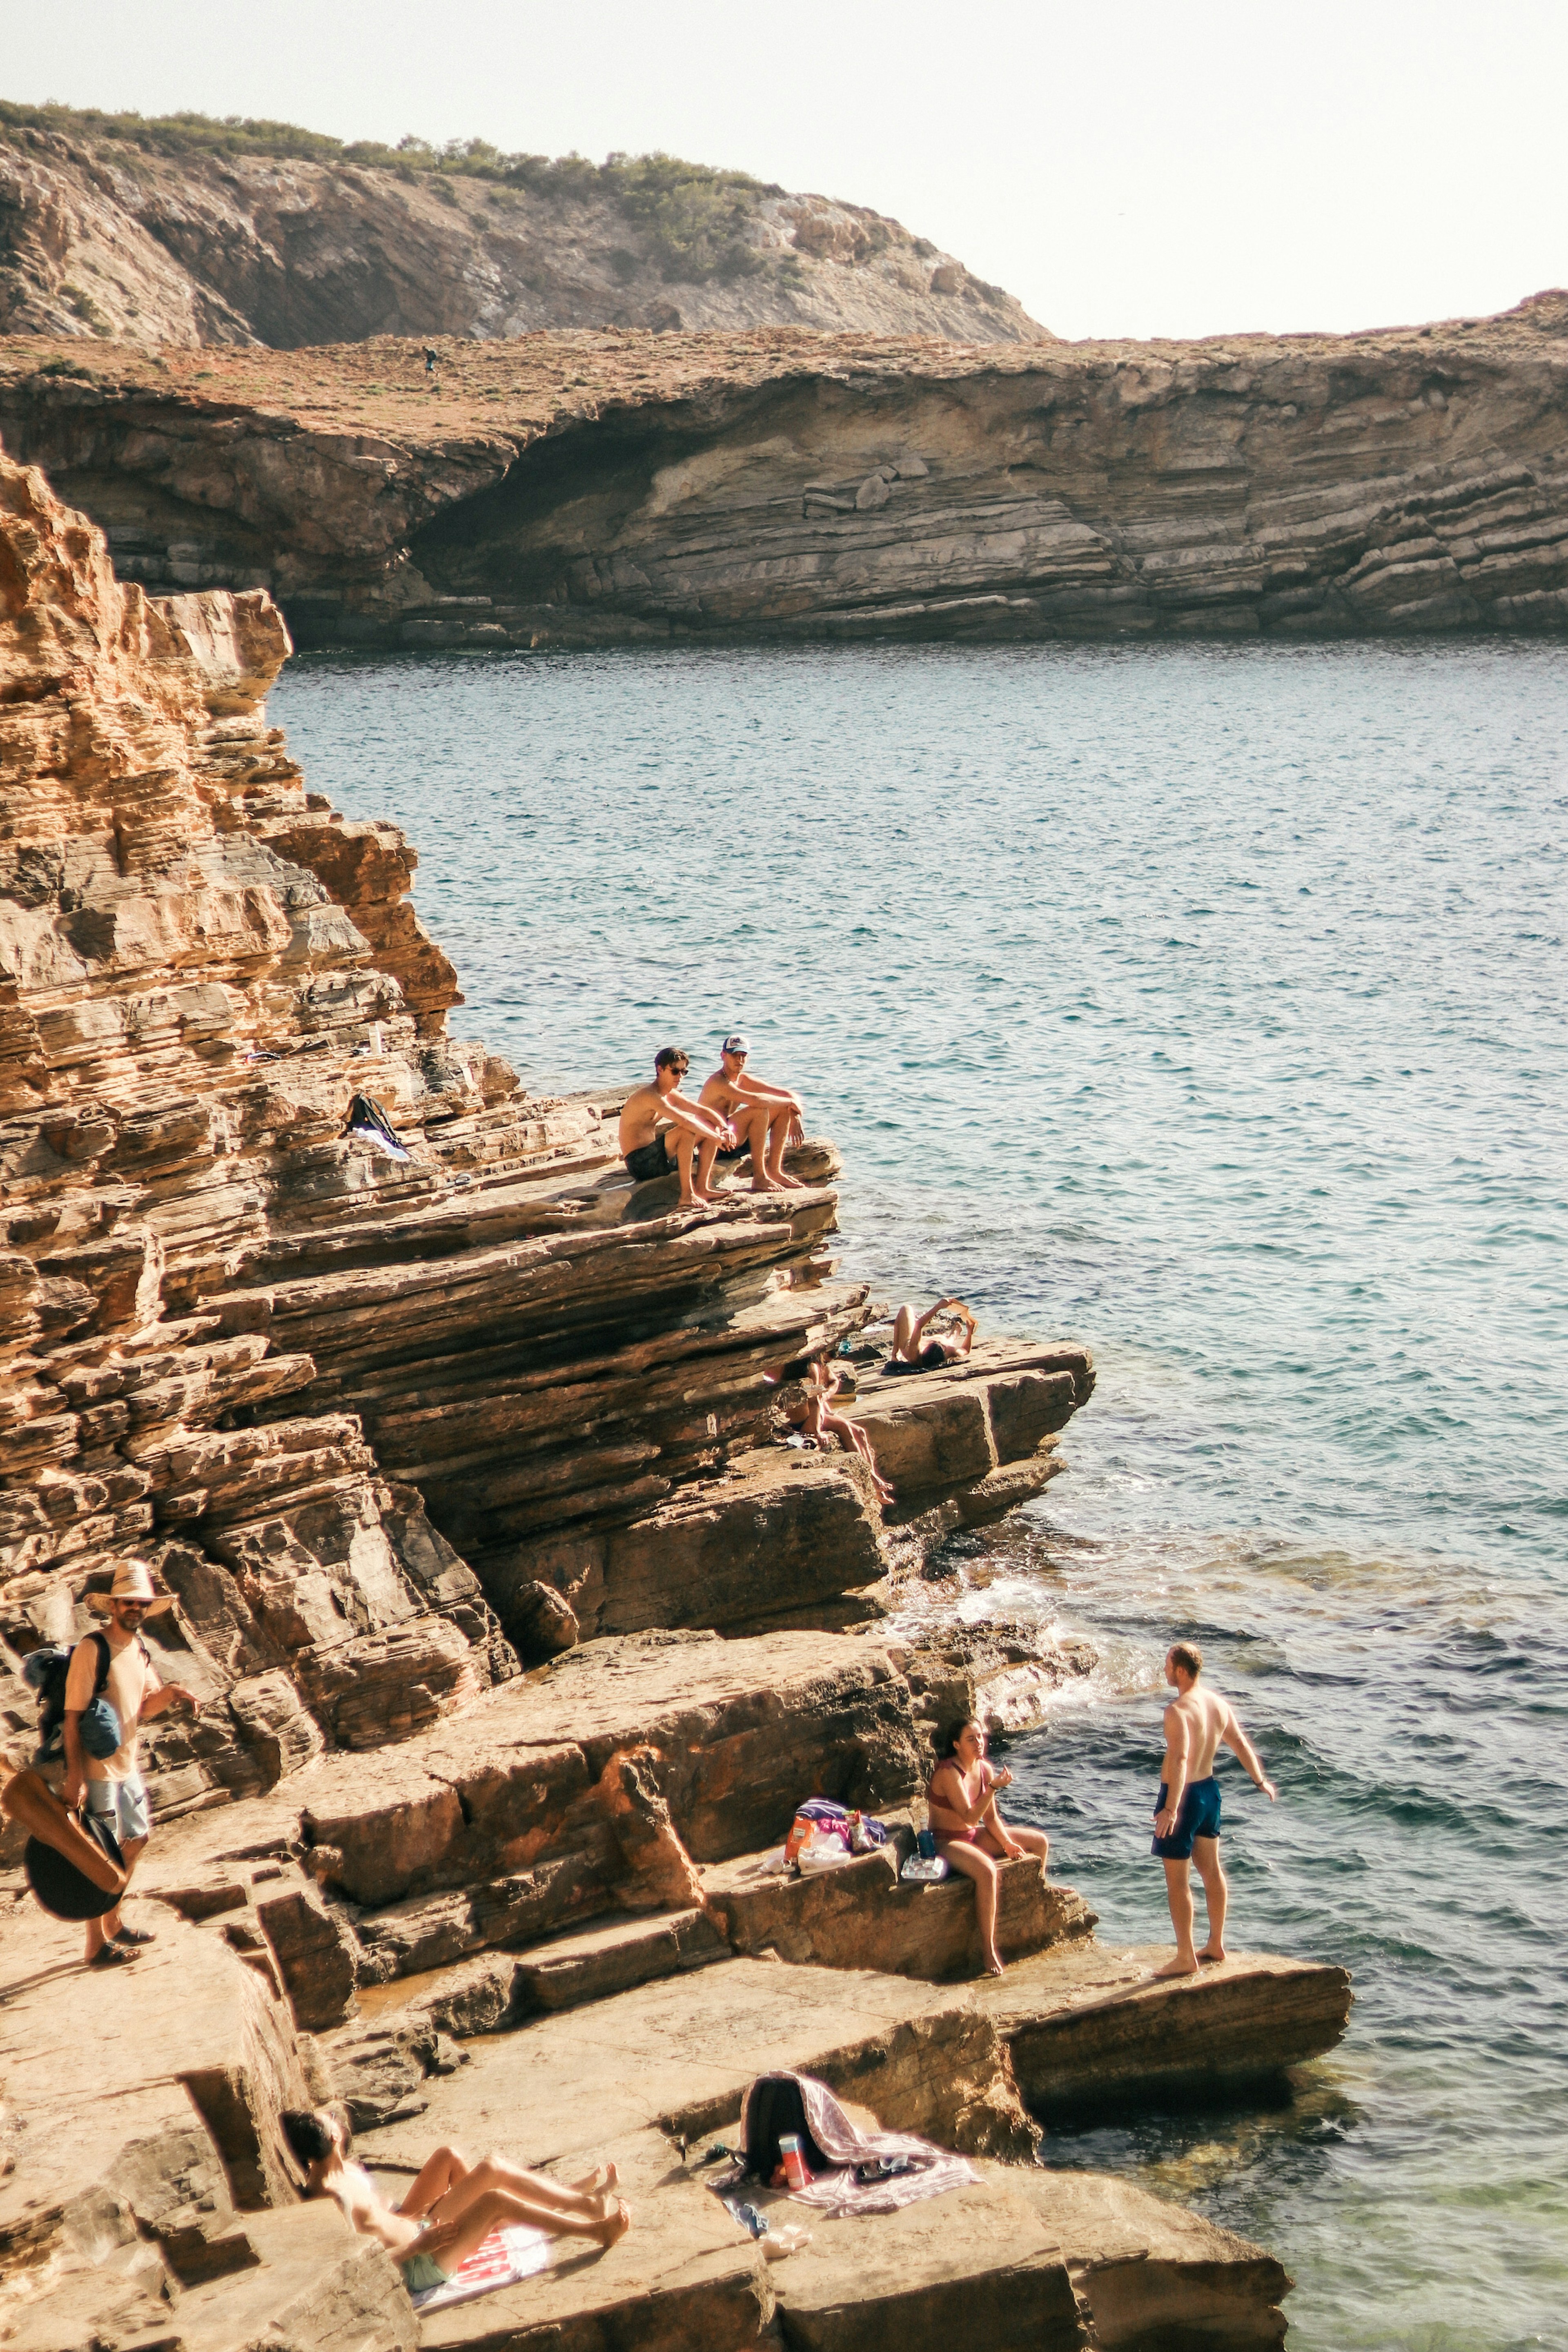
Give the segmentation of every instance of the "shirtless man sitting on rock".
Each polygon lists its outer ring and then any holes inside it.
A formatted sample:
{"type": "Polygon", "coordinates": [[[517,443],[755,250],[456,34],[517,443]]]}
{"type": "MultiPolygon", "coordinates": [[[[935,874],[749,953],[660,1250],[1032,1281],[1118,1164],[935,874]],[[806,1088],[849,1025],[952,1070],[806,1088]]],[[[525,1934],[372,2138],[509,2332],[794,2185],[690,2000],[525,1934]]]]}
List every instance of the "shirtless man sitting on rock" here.
{"type": "Polygon", "coordinates": [[[717,1197],[706,1186],[706,1172],[718,1149],[733,1150],[738,1143],[735,1129],[722,1115],[690,1100],[680,1092],[680,1081],[689,1067],[689,1057],[678,1048],[665,1045],[656,1055],[654,1082],[631,1093],[620,1114],[618,1141],[623,1159],[634,1180],[642,1183],[673,1172],[679,1175],[681,1206],[706,1205],[717,1197]],[[693,1162],[700,1144],[707,1155],[704,1165],[694,1171],[693,1162]]]}
{"type": "Polygon", "coordinates": [[[355,2230],[376,2239],[395,2256],[411,2294],[444,2284],[496,2227],[523,2224],[549,2234],[587,2237],[606,2248],[626,2232],[630,2211],[614,2194],[619,2178],[612,2163],[570,2187],[492,2157],[472,2166],[450,2146],[435,2150],[395,2210],[386,2204],[364,2168],[349,2158],[345,2126],[327,2110],[287,2110],[279,2116],[286,2140],[307,2174],[307,2196],[331,2196],[355,2230]]]}
{"type": "Polygon", "coordinates": [[[1164,1862],[1168,1899],[1177,1946],[1174,1958],[1153,1973],[1162,1979],[1194,1975],[1202,1964],[1221,1962],[1226,1958],[1223,1939],[1229,1888],[1219,1860],[1221,1791],[1213,1769],[1218,1746],[1223,1743],[1237,1756],[1256,1785],[1274,1802],[1277,1793],[1228,1702],[1216,1691],[1196,1687],[1203,1665],[1202,1651],[1194,1643],[1173,1644],[1164,1662],[1165,1679],[1179,1694],[1164,1711],[1165,1755],[1155,1811],[1152,1853],[1164,1862]],[[1210,1934],[1201,1953],[1194,1950],[1194,1909],[1189,1873],[1194,1860],[1205,1889],[1210,1934]]]}
{"type": "Polygon", "coordinates": [[[720,1067],[710,1074],[701,1088],[700,1103],[731,1124],[737,1139],[730,1148],[705,1141],[699,1148],[698,1183],[706,1187],[716,1158],[733,1160],[751,1150],[753,1192],[805,1188],[799,1180],[784,1174],[783,1161],[785,1147],[804,1142],[803,1108],[791,1091],[746,1074],[750,1040],[734,1033],[722,1042],[720,1067]]]}

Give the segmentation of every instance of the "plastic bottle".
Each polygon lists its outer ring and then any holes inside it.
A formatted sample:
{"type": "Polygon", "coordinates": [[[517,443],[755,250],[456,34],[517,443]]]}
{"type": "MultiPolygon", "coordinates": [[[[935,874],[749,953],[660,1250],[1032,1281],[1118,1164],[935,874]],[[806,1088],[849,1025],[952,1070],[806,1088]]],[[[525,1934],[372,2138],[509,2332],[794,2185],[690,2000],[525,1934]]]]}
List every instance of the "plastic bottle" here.
{"type": "Polygon", "coordinates": [[[802,2189],[810,2183],[812,2177],[805,2164],[799,2137],[794,2134],[780,2136],[779,2147],[787,2185],[792,2189],[802,2189]]]}

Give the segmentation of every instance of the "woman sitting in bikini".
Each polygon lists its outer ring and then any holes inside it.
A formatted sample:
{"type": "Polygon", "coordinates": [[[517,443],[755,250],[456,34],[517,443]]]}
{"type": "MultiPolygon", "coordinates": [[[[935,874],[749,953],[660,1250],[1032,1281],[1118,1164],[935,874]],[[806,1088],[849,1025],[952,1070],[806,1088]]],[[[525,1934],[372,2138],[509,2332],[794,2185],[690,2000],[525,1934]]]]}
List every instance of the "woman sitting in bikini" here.
{"type": "Polygon", "coordinates": [[[975,1318],[961,1299],[950,1297],[940,1299],[918,1318],[911,1305],[906,1304],[898,1308],[891,1350],[881,1370],[888,1374],[906,1374],[943,1368],[964,1361],[970,1354],[977,1327],[975,1318]],[[951,1318],[958,1328],[942,1336],[924,1336],[938,1316],[951,1318]]]}
{"type": "Polygon", "coordinates": [[[939,1852],[951,1868],[973,1878],[985,1970],[997,1977],[1005,1971],[994,1940],[1000,1860],[1034,1853],[1044,1865],[1048,1853],[1048,1838],[1040,1830],[1005,1825],[997,1809],[996,1793],[1013,1783],[1011,1771],[991,1766],[986,1758],[986,1735],[979,1723],[970,1718],[952,1727],[928,1788],[930,1822],[939,1852]]]}

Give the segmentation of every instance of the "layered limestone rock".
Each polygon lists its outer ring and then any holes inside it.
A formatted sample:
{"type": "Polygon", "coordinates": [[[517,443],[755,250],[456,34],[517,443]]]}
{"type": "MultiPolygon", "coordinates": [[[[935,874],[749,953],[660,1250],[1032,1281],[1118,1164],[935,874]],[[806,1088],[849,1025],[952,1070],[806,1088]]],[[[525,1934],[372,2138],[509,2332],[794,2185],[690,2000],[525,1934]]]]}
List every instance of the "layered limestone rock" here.
{"type": "Polygon", "coordinates": [[[9,106],[0,110],[0,333],[121,338],[151,345],[294,347],[385,334],[495,338],[553,328],[620,324],[667,331],[785,323],[861,332],[921,332],[966,341],[1045,338],[1014,297],[973,277],[957,258],[872,210],[659,158],[617,160],[601,171],[581,159],[499,158],[482,173],[366,163],[324,137],[285,132],[273,152],[214,122],[211,148],[167,125],[9,106]]]}
{"type": "MultiPolygon", "coordinates": [[[[52,499],[38,473],[0,467],[0,1177],[5,1188],[0,1256],[0,1667],[82,1628],[88,1588],[127,1551],[150,1555],[180,1602],[146,1637],[204,1708],[162,1718],[144,1742],[161,1813],[259,1792],[329,1749],[362,1752],[432,1728],[531,1662],[601,1633],[863,1624],[884,1613],[897,1550],[858,1459],[785,1448],[769,1374],[859,1329],[865,1292],[831,1281],[835,1155],[821,1144],[795,1155],[806,1188],[681,1212],[671,1180],[634,1187],[615,1150],[616,1095],[530,1101],[505,1064],[448,1034],[456,976],[407,904],[415,853],[391,825],[347,823],[305,786],[263,704],[289,642],[268,596],[197,593],[156,603],[113,579],[101,537],[52,499]],[[381,1103],[405,1140],[400,1155],[343,1129],[356,1095],[381,1103]]],[[[996,1346],[964,1378],[887,1402],[884,1443],[936,1535],[943,1508],[973,1517],[1004,1471],[1021,1499],[1054,1472],[1056,1435],[1093,1383],[1086,1354],[996,1346]]],[[[0,1704],[17,1732],[32,1724],[31,1696],[6,1678],[0,1704]]]]}
{"type": "MultiPolygon", "coordinates": [[[[992,1343],[961,1371],[895,1384],[870,1371],[863,1293],[830,1280],[831,1151],[801,1154],[805,1189],[681,1213],[664,1185],[632,1186],[608,1141],[614,1096],[530,1102],[508,1068],[447,1033],[456,982],[405,903],[413,854],[391,827],[347,827],[305,789],[260,704],[288,642],[265,594],[152,600],[113,580],[102,538],[30,471],[0,465],[0,1662],[79,1630],[91,1583],[128,1553],[151,1557],[178,1600],[147,1638],[205,1706],[146,1736],[158,1828],[132,1890],[154,1941],[83,1995],[78,1930],[43,1914],[15,1868],[0,1873],[0,2344],[8,2352],[411,2352],[415,2343],[644,2347],[873,2345],[983,2309],[996,2345],[1279,2344],[1284,2273],[1268,2255],[1111,2180],[1037,2181],[1039,2121],[1110,2096],[1205,2095],[1311,2057],[1342,2031],[1350,1990],[1342,1970],[1240,1957],[1182,1987],[1097,1951],[1087,1906],[1026,1860],[1005,1874],[1003,1983],[971,1984],[978,1947],[968,1885],[905,1887],[879,1855],[820,1882],[784,1880],[773,1852],[806,1793],[882,1813],[901,1853],[940,1713],[1023,1703],[1005,1677],[1071,1673],[1005,1628],[945,1641],[928,1620],[887,1647],[867,1634],[901,1559],[1048,1478],[1059,1430],[1093,1385],[1083,1351],[992,1343]],[[280,2113],[335,2102],[394,2197],[439,2139],[562,2168],[616,2161],[638,2221],[601,2261],[563,2249],[526,2285],[417,2325],[394,2263],[330,2205],[301,2203],[280,2113]],[[837,2224],[789,2282],[703,2185],[697,2141],[735,2128],[747,2081],[781,2064],[813,2071],[884,2121],[1009,2168],[952,2241],[904,2217],[850,2266],[837,2224]],[[902,1521],[887,1530],[858,1459],[789,1447],[763,1370],[847,1337],[868,1423],[901,1482],[902,1521]],[[392,1150],[343,1131],[353,1096],[371,1094],[405,1136],[392,1150]],[[552,1661],[524,1675],[498,1614],[552,1661]]],[[[8,1751],[26,1747],[32,1698],[12,1675],[0,1690],[8,1751]]]]}
{"type": "Polygon", "coordinates": [[[151,358],[122,344],[75,357],[59,345],[14,343],[0,360],[0,434],[110,530],[121,571],[157,587],[268,585],[309,642],[500,647],[739,636],[1306,636],[1563,626],[1568,615],[1568,296],[1556,291],[1497,318],[1370,334],[1009,348],[773,332],[740,336],[552,335],[456,354],[431,388],[416,345],[390,341],[290,358],[251,352],[151,358]]]}
{"type": "MultiPolygon", "coordinates": [[[[0,2341],[16,2352],[97,2352],[103,2340],[234,2352],[257,2341],[389,2352],[416,2340],[394,2269],[331,2208],[301,2206],[278,2121],[285,2104],[336,2101],[393,2197],[438,2141],[577,2174],[613,2159],[637,2218],[616,2259],[584,2263],[567,2244],[527,2286],[443,2317],[435,2341],[481,2344],[868,2344],[932,2340],[935,2317],[984,2308],[998,2346],[1279,2345],[1286,2276],[1271,2256],[1117,2179],[1037,2170],[1032,2105],[1064,2113],[1062,2063],[1141,2102],[1237,2089],[1332,2043],[1349,2006],[1342,1971],[1238,1956],[1192,1983],[1151,1980],[1151,1955],[1104,1954],[1087,1936],[1083,1906],[1026,1864],[1004,1908],[1025,1954],[1000,1982],[940,1985],[967,1885],[894,1888],[878,1857],[754,1901],[732,1867],[692,1865],[689,1849],[779,1824],[815,1744],[827,1780],[900,1783],[918,1739],[917,1697],[879,1657],[869,1682],[829,1696],[803,1673],[801,1636],[747,1643],[597,1643],[540,1681],[531,1733],[522,1690],[493,1692],[466,1723],[374,1760],[359,1811],[346,1761],[320,1758],[287,1789],[169,1825],[149,1854],[143,1892],[166,1907],[159,1942],[94,1996],[92,2033],[59,2042],[61,1928],[22,1900],[7,1907],[4,1993],[6,2134],[0,2169],[0,2341]],[[385,1887],[451,1863],[488,1868],[497,1836],[550,1830],[551,1726],[577,1738],[585,1780],[604,1747],[636,1741],[647,1791],[665,1792],[663,1846],[683,1854],[704,1904],[488,1952],[360,1995],[366,2012],[334,2026],[322,1949],[306,1965],[292,1925],[315,1877],[384,1872],[385,1887]],[[918,2130],[981,2160],[986,2188],[871,2222],[813,2224],[812,2256],[776,2273],[705,2186],[711,2137],[731,2144],[746,2082],[779,2065],[809,2070],[888,2127],[918,2130]],[[697,1696],[676,1703],[679,1658],[697,1696]],[[770,1924],[787,1954],[754,1943],[770,1924]],[[1042,2036],[1058,2062],[1039,2078],[1042,2036]]],[[[350,1914],[331,1889],[318,1916],[350,1914]]],[[[796,2218],[763,2188],[774,2221],[796,2218]]]]}

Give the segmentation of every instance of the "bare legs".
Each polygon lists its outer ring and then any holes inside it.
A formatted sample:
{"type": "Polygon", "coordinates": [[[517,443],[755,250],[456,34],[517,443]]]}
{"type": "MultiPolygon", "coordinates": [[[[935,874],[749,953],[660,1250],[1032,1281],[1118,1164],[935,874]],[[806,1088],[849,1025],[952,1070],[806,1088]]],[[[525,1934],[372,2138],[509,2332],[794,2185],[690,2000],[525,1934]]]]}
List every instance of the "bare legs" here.
{"type": "Polygon", "coordinates": [[[837,1436],[845,1445],[858,1454],[868,1468],[879,1500],[885,1505],[895,1500],[895,1489],[879,1472],[869,1438],[862,1428],[846,1415],[825,1410],[820,1416],[820,1428],[837,1436]]]}
{"type": "MultiPolygon", "coordinates": [[[[731,1119],[739,1142],[750,1148],[752,1173],[752,1189],[755,1193],[804,1188],[799,1181],[784,1174],[782,1164],[794,1115],[786,1108],[777,1110],[770,1121],[767,1104],[759,1103],[750,1110],[739,1110],[731,1119]]],[[[717,1139],[705,1137],[700,1140],[694,1189],[698,1200],[713,1198],[710,1187],[718,1150],[717,1139]]]]}
{"type": "Polygon", "coordinates": [[[1209,1927],[1207,1941],[1198,1955],[1200,1961],[1220,1962],[1225,1958],[1224,1932],[1228,1899],[1228,1885],[1220,1864],[1219,1842],[1215,1839],[1194,1838],[1194,1857],[1205,1891],[1209,1927]]]}
{"type": "Polygon", "coordinates": [[[426,2219],[426,2227],[409,2247],[428,2254],[449,2272],[458,2268],[497,2226],[525,2224],[552,2235],[586,2236],[607,2247],[630,2227],[630,2211],[613,2195],[619,2179],[613,2162],[570,2186],[492,2156],[471,2167],[458,2148],[444,2146],[433,2152],[403,2200],[401,2213],[409,2220],[426,2219]]]}
{"type": "MultiPolygon", "coordinates": [[[[118,1901],[113,1909],[86,1923],[86,1959],[90,1962],[120,1929],[121,1923],[121,1908],[118,1901]]],[[[125,1882],[121,1897],[127,1892],[134,1868],[148,1842],[146,1837],[126,1841],[121,1848],[125,1864],[125,1882]]]]}
{"type": "Polygon", "coordinates": [[[1218,1840],[1211,1838],[1194,1838],[1194,1857],[1204,1886],[1209,1923],[1209,1936],[1201,1957],[1194,1948],[1194,1908],[1187,1860],[1164,1860],[1169,1906],[1176,1941],[1176,1952],[1173,1960],[1153,1972],[1160,1979],[1184,1977],[1197,1973],[1200,1958],[1216,1963],[1226,1958],[1223,1935],[1229,1889],[1220,1864],[1218,1840]]]}
{"type": "Polygon", "coordinates": [[[1026,1853],[1034,1854],[1045,1866],[1048,1856],[1048,1838],[1046,1832],[1031,1827],[1019,1826],[1010,1822],[1006,1825],[1007,1836],[1026,1853]]]}
{"type": "Polygon", "coordinates": [[[765,1160],[766,1184],[756,1180],[756,1150],[753,1142],[753,1189],[806,1189],[801,1181],[784,1174],[783,1160],[797,1115],[786,1108],[776,1112],[767,1129],[765,1160]]]}
{"type": "Polygon", "coordinates": [[[495,2189],[487,2189],[474,2197],[458,2216],[432,2220],[409,2251],[427,2254],[450,2273],[481,2245],[493,2229],[510,2225],[530,2226],[552,2236],[583,2236],[607,2248],[630,2228],[630,2210],[617,2200],[597,2215],[577,2212],[495,2189]]]}
{"type": "Polygon", "coordinates": [[[710,1167],[712,1151],[717,1148],[712,1139],[700,1137],[691,1129],[674,1125],[664,1131],[667,1157],[673,1156],[679,1177],[681,1205],[707,1204],[715,1197],[707,1188],[703,1172],[704,1165],[710,1167]]]}
{"type": "Polygon", "coordinates": [[[573,2184],[562,2184],[550,2176],[520,2168],[492,2155],[471,2166],[459,2149],[443,2146],[435,2150],[404,2198],[399,2210],[416,2220],[426,2215],[444,2221],[458,2218],[478,2196],[490,2190],[499,2190],[568,2212],[603,2219],[608,2193],[618,2185],[618,2175],[613,2163],[573,2184]]]}
{"type": "Polygon", "coordinates": [[[949,1867],[973,1879],[975,1888],[975,1906],[986,1972],[995,1977],[1005,1973],[995,1942],[998,1877],[998,1864],[978,1845],[959,1840],[944,1843],[942,1850],[949,1867]]]}

